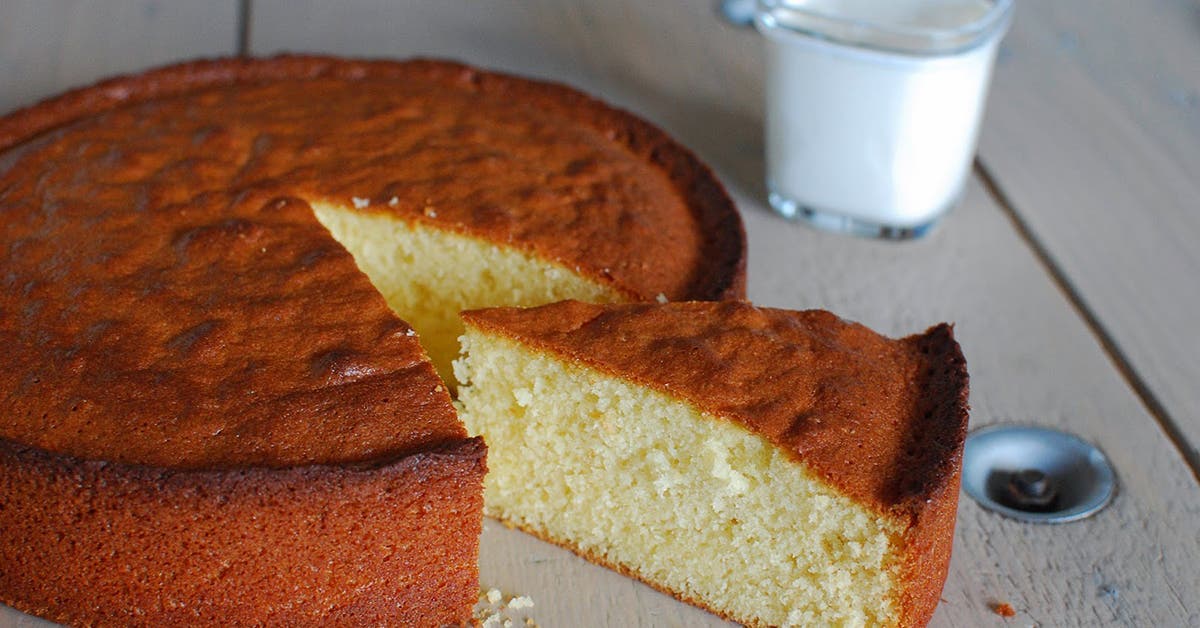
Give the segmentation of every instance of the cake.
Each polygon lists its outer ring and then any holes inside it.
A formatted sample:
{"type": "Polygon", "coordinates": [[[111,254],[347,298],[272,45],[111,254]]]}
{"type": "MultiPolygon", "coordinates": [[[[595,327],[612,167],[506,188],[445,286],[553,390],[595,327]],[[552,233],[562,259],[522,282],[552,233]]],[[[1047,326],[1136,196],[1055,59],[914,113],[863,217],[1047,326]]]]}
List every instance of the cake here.
{"type": "Polygon", "coordinates": [[[5,404],[0,437],[0,602],[61,622],[100,625],[382,624],[435,625],[468,621],[478,592],[477,556],[486,447],[467,434],[436,371],[456,351],[457,309],[464,305],[527,304],[573,296],[598,301],[737,297],[744,291],[744,236],[733,204],[705,166],[655,128],[569,89],[435,61],[396,62],[283,57],[193,62],[103,82],[0,117],[0,340],[6,349],[0,388],[5,404]]]}
{"type": "Polygon", "coordinates": [[[947,573],[956,511],[962,449],[967,423],[967,372],[949,325],[895,341],[824,311],[789,311],[755,307],[745,302],[593,305],[569,301],[529,309],[497,308],[464,312],[463,356],[458,362],[460,415],[471,433],[483,436],[489,447],[491,468],[485,482],[485,513],[725,617],[749,625],[922,625],[931,618],[947,573]]]}

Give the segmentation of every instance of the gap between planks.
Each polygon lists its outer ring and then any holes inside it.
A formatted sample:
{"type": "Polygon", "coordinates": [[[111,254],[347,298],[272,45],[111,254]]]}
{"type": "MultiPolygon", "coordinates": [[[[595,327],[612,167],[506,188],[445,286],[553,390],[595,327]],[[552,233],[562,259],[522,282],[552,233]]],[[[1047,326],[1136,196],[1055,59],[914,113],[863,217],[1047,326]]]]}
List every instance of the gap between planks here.
{"type": "Polygon", "coordinates": [[[253,0],[238,0],[238,36],[236,53],[238,57],[245,57],[249,56],[251,40],[252,16],[252,4],[253,0]]]}
{"type": "Polygon", "coordinates": [[[1177,451],[1181,455],[1196,481],[1200,485],[1200,454],[1188,441],[1170,413],[1134,368],[1123,351],[1055,261],[1016,210],[989,170],[980,160],[976,159],[973,167],[985,189],[1011,221],[1020,238],[1026,242],[1055,285],[1059,288],[1101,346],[1104,352],[1126,382],[1133,390],[1144,407],[1153,417],[1177,451]]]}

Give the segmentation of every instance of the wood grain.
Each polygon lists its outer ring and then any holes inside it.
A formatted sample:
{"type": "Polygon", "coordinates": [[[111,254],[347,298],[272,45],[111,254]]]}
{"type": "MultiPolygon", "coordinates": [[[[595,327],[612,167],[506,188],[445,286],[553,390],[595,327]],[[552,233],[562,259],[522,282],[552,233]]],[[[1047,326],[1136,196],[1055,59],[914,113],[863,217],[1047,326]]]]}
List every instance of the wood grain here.
{"type": "Polygon", "coordinates": [[[980,151],[982,163],[1008,195],[1018,213],[1115,344],[1115,352],[1126,358],[1184,439],[1194,466],[1200,463],[1200,334],[1195,330],[1200,313],[1200,109],[1200,4],[1185,0],[1157,0],[1149,2],[1063,0],[1019,3],[1014,26],[1002,48],[980,151]]]}
{"type": "MultiPolygon", "coordinates": [[[[750,240],[750,297],[765,306],[826,308],[891,334],[911,333],[939,320],[954,321],[972,373],[973,427],[1001,421],[1050,425],[1078,433],[1103,448],[1116,466],[1121,486],[1113,505],[1089,521],[1059,526],[1027,526],[984,511],[963,495],[950,575],[934,626],[1064,625],[1200,625],[1200,546],[1195,522],[1200,519],[1200,490],[1185,465],[997,204],[977,183],[971,185],[964,203],[929,240],[907,244],[873,242],[820,233],[777,219],[762,204],[760,43],[754,33],[717,23],[710,3],[454,1],[426,2],[357,1],[339,4],[262,0],[254,4],[251,48],[258,53],[297,49],[364,56],[446,55],[485,66],[570,82],[655,120],[713,164],[742,207],[750,240]],[[1019,615],[1007,622],[990,611],[991,603],[1012,603],[1019,615]]],[[[483,585],[534,597],[531,614],[542,626],[721,626],[715,618],[556,548],[489,521],[483,539],[483,585]]],[[[1055,178],[1089,180],[1093,175],[1066,162],[1048,162],[1043,185],[1052,190],[1055,178]]],[[[1024,97],[998,78],[992,102],[1024,97]]],[[[1147,257],[1157,251],[1158,241],[1134,238],[1128,243],[1147,257]]],[[[1020,183],[1000,182],[1024,217],[1020,183]]],[[[0,625],[38,625],[5,608],[0,625]]],[[[0,65],[0,89],[24,79],[0,65]]],[[[153,37],[167,41],[184,27],[159,26],[153,37]]]]}
{"type": "Polygon", "coordinates": [[[326,52],[349,56],[392,57],[432,56],[463,60],[476,65],[580,86],[614,104],[628,108],[688,139],[690,147],[711,163],[734,175],[726,184],[761,192],[761,94],[757,37],[753,32],[729,26],[714,19],[715,13],[706,3],[694,1],[682,9],[677,2],[561,2],[550,0],[489,0],[485,3],[458,1],[432,3],[419,1],[383,2],[357,1],[334,4],[315,0],[256,0],[253,12],[251,50],[257,56],[285,52],[326,52]]]}
{"type": "Polygon", "coordinates": [[[135,71],[181,59],[234,54],[237,50],[237,0],[186,2],[159,0],[97,0],[81,1],[5,0],[0,6],[0,113],[29,104],[67,88],[81,86],[110,75],[135,71]]]}

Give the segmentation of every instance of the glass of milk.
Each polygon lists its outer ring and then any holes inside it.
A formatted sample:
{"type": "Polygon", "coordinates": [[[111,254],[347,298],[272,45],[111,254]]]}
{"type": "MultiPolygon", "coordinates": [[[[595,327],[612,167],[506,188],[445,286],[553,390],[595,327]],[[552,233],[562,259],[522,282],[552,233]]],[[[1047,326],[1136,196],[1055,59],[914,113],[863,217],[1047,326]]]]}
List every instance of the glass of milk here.
{"type": "Polygon", "coordinates": [[[922,237],[960,199],[971,164],[997,46],[1011,19],[1012,0],[758,0],[755,24],[766,40],[766,153],[768,196],[773,209],[785,217],[805,220],[822,229],[890,239],[922,237]]]}

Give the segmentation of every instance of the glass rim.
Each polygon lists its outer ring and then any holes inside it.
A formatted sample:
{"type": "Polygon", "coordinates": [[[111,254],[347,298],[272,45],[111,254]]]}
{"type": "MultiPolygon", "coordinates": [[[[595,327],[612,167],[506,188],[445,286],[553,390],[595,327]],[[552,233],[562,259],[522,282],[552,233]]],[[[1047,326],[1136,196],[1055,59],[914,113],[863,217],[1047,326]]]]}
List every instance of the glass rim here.
{"type": "Polygon", "coordinates": [[[817,10],[783,0],[757,0],[755,21],[761,28],[769,30],[782,30],[818,39],[853,47],[918,56],[943,56],[967,51],[985,43],[996,33],[1004,33],[1010,20],[1015,0],[990,0],[991,7],[978,18],[954,27],[924,27],[884,24],[867,19],[842,16],[829,11],[817,10]],[[786,11],[790,18],[784,24],[775,14],[780,11],[786,11]]]}

